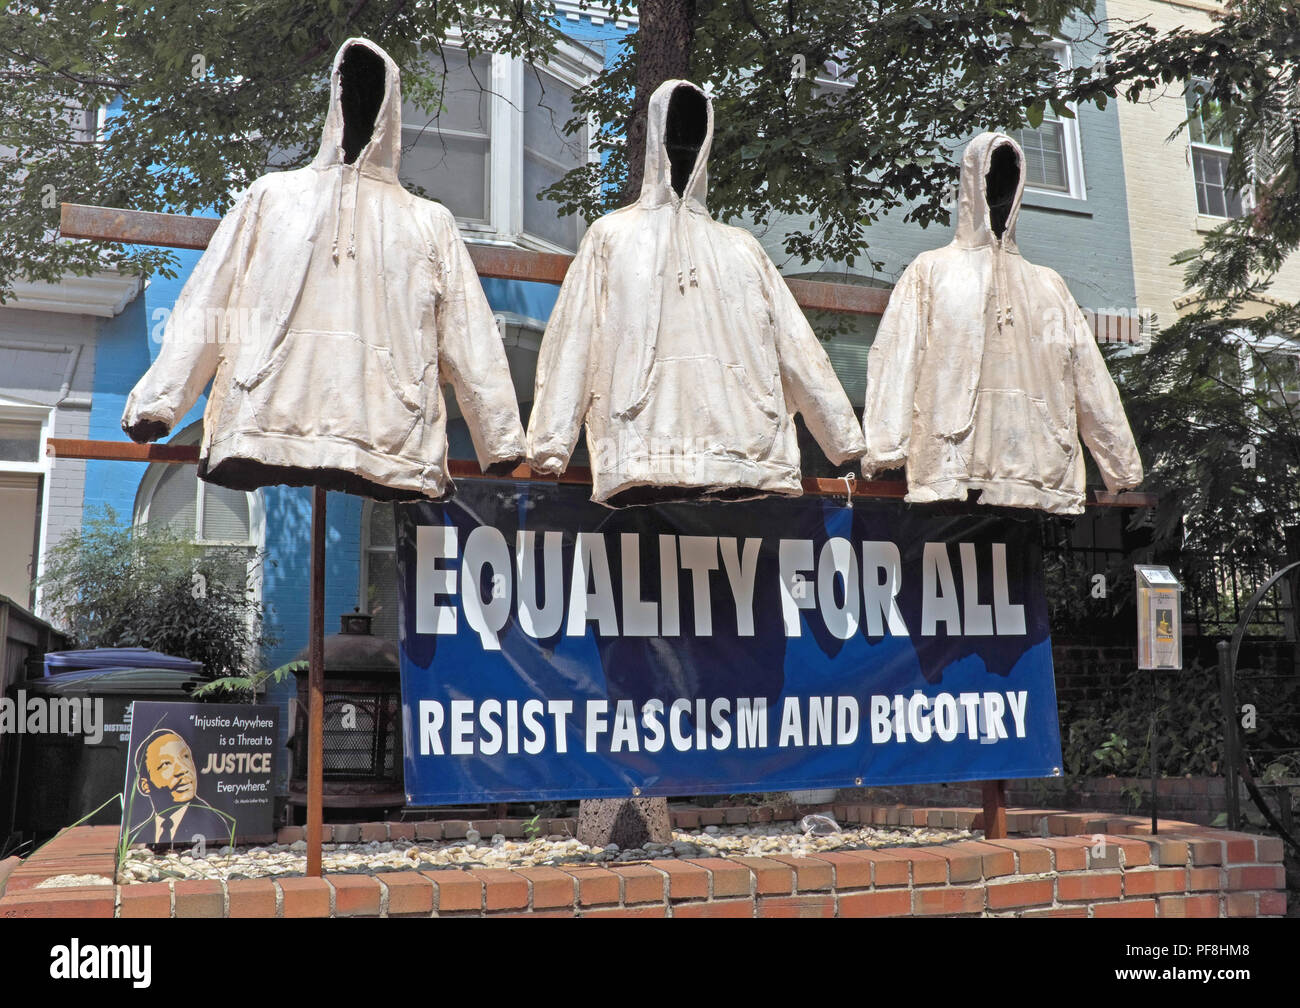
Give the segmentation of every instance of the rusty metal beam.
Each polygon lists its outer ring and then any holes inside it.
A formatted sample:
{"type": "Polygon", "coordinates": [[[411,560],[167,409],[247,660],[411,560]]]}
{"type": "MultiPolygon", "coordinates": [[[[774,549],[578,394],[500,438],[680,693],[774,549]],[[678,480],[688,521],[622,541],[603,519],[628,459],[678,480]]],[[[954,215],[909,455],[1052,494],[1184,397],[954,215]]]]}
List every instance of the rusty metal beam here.
{"type": "Polygon", "coordinates": [[[45,451],[48,456],[74,459],[173,463],[178,464],[198,464],[200,450],[197,445],[153,444],[61,438],[47,438],[45,451]]]}
{"type": "Polygon", "coordinates": [[[888,289],[857,284],[836,283],[790,278],[785,281],[801,307],[806,310],[821,310],[852,314],[881,315],[887,307],[891,293],[888,289]]]}
{"type": "Polygon", "coordinates": [[[1007,835],[1007,813],[1004,780],[982,781],[982,792],[984,816],[984,831],[985,839],[1005,839],[1007,835]]]}
{"type": "Polygon", "coordinates": [[[317,486],[313,491],[311,528],[309,606],[308,739],[308,766],[306,832],[307,851],[305,876],[320,878],[322,871],[324,669],[324,623],[325,555],[327,492],[317,486]]]}
{"type": "Polygon", "coordinates": [[[61,236],[127,244],[139,244],[191,249],[205,249],[220,219],[63,203],[61,207],[60,228],[61,236]]]}
{"type": "MultiPolygon", "coordinates": [[[[191,249],[205,249],[218,224],[219,219],[106,208],[66,203],[61,205],[61,233],[63,237],[191,249]]],[[[479,277],[561,284],[573,256],[470,243],[468,247],[479,277]]],[[[803,280],[788,280],[788,285],[803,308],[862,314],[881,314],[888,302],[889,292],[881,288],[803,280]]]]}
{"type": "Polygon", "coordinates": [[[566,254],[530,251],[469,243],[467,246],[476,271],[481,278],[487,278],[542,282],[558,285],[562,282],[573,257],[566,254]]]}
{"type": "MultiPolygon", "coordinates": [[[[220,221],[214,217],[188,217],[182,214],[149,213],[142,210],[122,210],[66,202],[60,208],[59,229],[64,238],[82,238],[133,245],[157,245],[169,248],[205,249],[220,221]]],[[[470,245],[468,250],[479,276],[500,280],[528,280],[538,283],[560,284],[574,257],[557,252],[535,252],[492,245],[470,245]]],[[[804,311],[829,311],[852,315],[882,315],[889,304],[889,291],[882,287],[817,280],[786,279],[786,285],[804,311]]],[[[1099,315],[1088,311],[1086,317],[1099,343],[1137,343],[1142,337],[1136,319],[1126,315],[1099,315]]]]}
{"type": "MultiPolygon", "coordinates": [[[[48,438],[47,454],[55,458],[198,464],[199,446],[160,444],[141,445],[130,442],[100,441],[77,439],[48,438]]],[[[507,478],[517,480],[590,486],[593,481],[590,469],[571,465],[560,477],[539,476],[526,464],[520,465],[504,477],[486,477],[474,461],[450,459],[447,463],[447,474],[455,479],[507,478]]],[[[1132,508],[1153,507],[1158,502],[1155,494],[1139,492],[1112,493],[1102,490],[1088,490],[1087,506],[1132,508]]],[[[855,479],[852,486],[853,497],[902,500],[908,490],[904,481],[869,480],[855,479]]],[[[847,496],[847,491],[844,479],[807,477],[802,480],[804,493],[811,496],[847,496]]]]}
{"type": "MultiPolygon", "coordinates": [[[[191,249],[205,249],[220,219],[63,203],[61,207],[61,237],[191,249]]],[[[572,256],[468,243],[470,254],[480,277],[561,284],[572,256]]],[[[804,310],[822,310],[849,314],[882,315],[889,302],[890,290],[865,285],[789,278],[785,281],[804,310]]],[[[1139,342],[1142,336],[1136,319],[1128,315],[1105,315],[1087,312],[1086,316],[1098,342],[1139,342]]]]}

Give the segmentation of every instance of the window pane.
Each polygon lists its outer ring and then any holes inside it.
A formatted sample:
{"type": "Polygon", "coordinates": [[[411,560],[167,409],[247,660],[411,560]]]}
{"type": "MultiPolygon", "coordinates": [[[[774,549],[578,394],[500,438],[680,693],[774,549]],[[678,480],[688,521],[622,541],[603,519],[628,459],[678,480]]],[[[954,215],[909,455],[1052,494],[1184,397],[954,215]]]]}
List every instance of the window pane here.
{"type": "Polygon", "coordinates": [[[443,75],[443,56],[446,64],[446,76],[443,80],[442,105],[428,110],[419,108],[410,101],[403,101],[402,116],[404,125],[425,128],[429,131],[446,130],[474,133],[486,137],[490,132],[490,102],[491,74],[490,57],[481,54],[470,63],[462,50],[445,47],[442,57],[434,53],[426,57],[426,71],[436,76],[443,75]]]}
{"type": "Polygon", "coordinates": [[[394,511],[392,504],[376,503],[370,507],[370,520],[368,546],[373,547],[395,547],[394,511]]]}
{"type": "MultiPolygon", "coordinates": [[[[491,110],[491,57],[480,55],[470,62],[462,51],[448,47],[444,50],[447,69],[442,97],[443,107],[425,111],[408,102],[403,103],[403,142],[401,180],[423,188],[430,197],[440,201],[462,220],[485,222],[489,215],[488,186],[491,110]]],[[[427,65],[431,73],[442,75],[442,59],[436,54],[429,56],[427,65]]]]}
{"type": "Polygon", "coordinates": [[[563,173],[525,151],[523,184],[524,190],[524,230],[528,233],[546,240],[568,250],[576,250],[578,237],[578,217],[574,215],[559,217],[555,203],[548,200],[538,200],[536,195],[559,180],[563,173]]]}
{"type": "Polygon", "coordinates": [[[523,187],[524,231],[564,248],[577,249],[579,218],[575,215],[559,218],[554,202],[536,199],[539,193],[559,180],[564,174],[587,161],[587,131],[585,125],[572,135],[565,135],[564,127],[573,115],[572,99],[573,90],[551,75],[526,67],[524,74],[524,171],[523,187]]]}
{"type": "Polygon", "coordinates": [[[1223,147],[1227,148],[1232,146],[1231,139],[1223,130],[1215,128],[1222,113],[1221,104],[1203,98],[1208,86],[1204,81],[1192,81],[1185,90],[1185,99],[1188,115],[1188,131],[1192,143],[1223,147]]]}
{"type": "Polygon", "coordinates": [[[1039,129],[1021,129],[1016,137],[1025,155],[1026,185],[1037,188],[1067,191],[1069,187],[1066,171],[1064,144],[1064,124],[1060,121],[1045,117],[1039,129]]]}
{"type": "Polygon", "coordinates": [[[524,71],[525,98],[524,119],[524,146],[529,150],[570,167],[582,163],[586,158],[586,127],[571,135],[564,134],[564,128],[573,115],[572,98],[573,90],[551,75],[526,67],[524,71]]]}
{"type": "Polygon", "coordinates": [[[363,604],[372,617],[372,634],[394,640],[398,638],[397,600],[398,595],[395,551],[394,507],[390,504],[376,503],[367,508],[368,527],[362,529],[362,540],[366,547],[366,580],[363,604]]]}
{"type": "Polygon", "coordinates": [[[1226,188],[1224,181],[1229,155],[1219,152],[1193,146],[1192,151],[1198,210],[1203,215],[1219,217],[1239,217],[1243,211],[1240,194],[1226,188]]]}
{"type": "Polygon", "coordinates": [[[9,474],[0,479],[0,508],[3,508],[4,521],[0,523],[0,594],[25,607],[32,601],[30,587],[34,571],[34,548],[39,517],[40,477],[35,474],[9,474]]]}
{"type": "Polygon", "coordinates": [[[31,463],[39,461],[41,424],[32,422],[0,420],[0,461],[31,463]]]}
{"type": "Polygon", "coordinates": [[[166,526],[189,541],[195,535],[197,510],[197,467],[192,465],[168,465],[159,481],[149,504],[149,523],[158,526],[166,526]]]}
{"type": "Polygon", "coordinates": [[[1260,392],[1265,393],[1277,404],[1295,403],[1300,399],[1300,355],[1282,350],[1273,350],[1261,354],[1256,358],[1253,369],[1256,387],[1260,392]]]}
{"type": "Polygon", "coordinates": [[[398,640],[398,597],[395,552],[382,550],[371,550],[367,557],[367,593],[366,604],[372,617],[371,631],[374,635],[393,640],[398,640]]]}
{"type": "Polygon", "coordinates": [[[235,593],[243,593],[248,590],[249,572],[249,564],[255,555],[255,550],[249,547],[211,547],[204,552],[204,568],[207,575],[235,593]]]}
{"type": "MultiPolygon", "coordinates": [[[[459,219],[485,222],[488,217],[488,141],[426,131],[403,153],[401,176],[403,180],[423,187],[431,197],[440,201],[459,219]]],[[[408,129],[406,138],[410,140],[413,135],[408,129]]]]}
{"type": "Polygon", "coordinates": [[[211,484],[205,484],[202,539],[211,541],[234,542],[247,542],[250,537],[250,523],[247,493],[211,484]]]}

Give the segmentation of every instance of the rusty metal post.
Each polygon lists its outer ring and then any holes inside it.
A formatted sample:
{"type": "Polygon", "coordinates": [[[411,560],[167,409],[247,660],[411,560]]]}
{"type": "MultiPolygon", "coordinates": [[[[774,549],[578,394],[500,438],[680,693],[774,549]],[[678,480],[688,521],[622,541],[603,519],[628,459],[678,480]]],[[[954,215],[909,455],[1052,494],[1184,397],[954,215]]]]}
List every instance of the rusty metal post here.
{"type": "Polygon", "coordinates": [[[1237,711],[1229,642],[1220,640],[1217,644],[1222,706],[1225,725],[1223,773],[1227,808],[1227,827],[1232,830],[1238,829],[1240,824],[1240,811],[1238,787],[1238,770],[1239,760],[1237,711]]]}
{"type": "Polygon", "coordinates": [[[320,877],[322,872],[323,760],[323,726],[324,710],[323,679],[326,495],[325,489],[316,486],[313,490],[310,567],[308,749],[307,810],[306,836],[307,852],[306,877],[320,877]]]}
{"type": "Polygon", "coordinates": [[[986,839],[1005,839],[1007,835],[1007,823],[1005,793],[1005,780],[995,780],[982,782],[984,814],[984,831],[986,839]]]}

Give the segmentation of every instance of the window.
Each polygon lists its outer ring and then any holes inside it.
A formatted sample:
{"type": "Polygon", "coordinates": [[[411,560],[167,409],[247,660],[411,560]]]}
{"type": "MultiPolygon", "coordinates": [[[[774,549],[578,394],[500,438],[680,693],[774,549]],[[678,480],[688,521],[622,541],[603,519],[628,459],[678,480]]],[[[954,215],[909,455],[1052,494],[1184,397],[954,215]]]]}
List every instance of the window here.
{"type": "Polygon", "coordinates": [[[42,442],[42,426],[40,422],[0,418],[0,463],[35,463],[39,461],[42,442]]]}
{"type": "Polygon", "coordinates": [[[1295,407],[1300,404],[1300,348],[1285,341],[1266,341],[1257,345],[1252,368],[1255,388],[1260,392],[1266,394],[1277,404],[1295,407]]]}
{"type": "MultiPolygon", "coordinates": [[[[155,463],[147,470],[137,493],[134,523],[166,527],[195,543],[207,547],[218,565],[223,583],[232,590],[250,590],[260,595],[260,566],[258,559],[262,538],[263,518],[259,495],[218,486],[198,479],[197,466],[155,463]]],[[[201,438],[201,423],[196,423],[173,438],[173,444],[198,444],[201,438]]]]}
{"type": "Polygon", "coordinates": [[[1195,184],[1198,214],[1223,218],[1234,218],[1243,215],[1243,202],[1240,193],[1227,187],[1226,182],[1227,167],[1232,152],[1231,137],[1218,127],[1220,108],[1216,102],[1202,100],[1207,88],[1204,81],[1193,81],[1185,91],[1191,159],[1195,184]]]}
{"type": "MultiPolygon", "coordinates": [[[[1014,132],[1013,136],[1021,146],[1025,158],[1026,188],[1055,193],[1083,200],[1086,195],[1084,184],[1080,140],[1077,118],[1061,118],[1049,106],[1044,113],[1040,127],[1026,128],[1014,132]]],[[[1070,48],[1065,42],[1053,42],[1050,47],[1058,63],[1064,71],[1070,69],[1070,48]]]]}
{"type": "Polygon", "coordinates": [[[395,542],[394,507],[390,504],[367,501],[362,509],[361,526],[362,555],[360,596],[363,610],[372,615],[371,634],[394,641],[398,641],[398,599],[395,542]]]}
{"type": "Polygon", "coordinates": [[[559,180],[567,172],[582,165],[587,159],[588,143],[586,127],[571,135],[565,135],[563,129],[573,114],[572,101],[574,90],[555,76],[544,71],[527,68],[524,73],[524,99],[523,230],[565,249],[577,249],[580,218],[576,215],[559,217],[554,202],[536,199],[536,195],[559,180]]]}
{"type": "Polygon", "coordinates": [[[417,186],[452,210],[467,236],[544,250],[575,251],[584,228],[578,215],[558,216],[554,202],[537,199],[537,194],[591,158],[589,128],[566,135],[563,128],[571,117],[573,92],[603,68],[603,55],[588,46],[567,42],[545,68],[529,66],[511,56],[483,54],[470,59],[452,44],[445,45],[442,56],[430,56],[430,66],[440,74],[444,57],[447,67],[441,108],[430,113],[405,102],[403,108],[402,180],[417,186]]]}
{"type": "Polygon", "coordinates": [[[5,516],[0,525],[0,593],[25,608],[33,607],[35,600],[32,584],[38,575],[46,462],[42,459],[48,410],[6,406],[0,402],[0,512],[5,516]]]}
{"type": "MultiPolygon", "coordinates": [[[[447,69],[441,109],[429,113],[408,102],[403,103],[403,144],[401,175],[419,184],[433,197],[446,205],[459,220],[487,225],[490,219],[491,81],[491,56],[481,55],[470,60],[463,51],[447,46],[443,51],[447,69]]],[[[440,70],[442,65],[435,59],[431,65],[440,70]]]]}

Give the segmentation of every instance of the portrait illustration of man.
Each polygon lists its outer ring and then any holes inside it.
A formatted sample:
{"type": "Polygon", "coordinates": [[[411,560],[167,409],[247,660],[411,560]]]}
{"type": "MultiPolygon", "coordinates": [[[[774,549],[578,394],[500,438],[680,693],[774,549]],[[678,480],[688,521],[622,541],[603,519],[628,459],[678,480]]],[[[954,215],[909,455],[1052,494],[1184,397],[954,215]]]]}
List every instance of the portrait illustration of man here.
{"type": "Polygon", "coordinates": [[[209,805],[198,794],[198,775],[190,746],[176,731],[166,728],[157,728],[138,745],[134,757],[134,779],[137,793],[148,800],[151,813],[146,817],[138,814],[134,817],[132,839],[145,843],[163,845],[190,844],[200,839],[232,843],[235,818],[209,805]]]}
{"type": "Polygon", "coordinates": [[[1157,609],[1157,620],[1156,633],[1159,638],[1171,638],[1173,633],[1172,622],[1172,610],[1157,609]]]}

